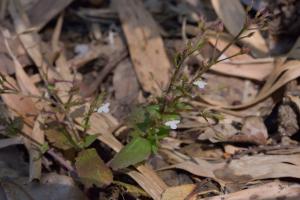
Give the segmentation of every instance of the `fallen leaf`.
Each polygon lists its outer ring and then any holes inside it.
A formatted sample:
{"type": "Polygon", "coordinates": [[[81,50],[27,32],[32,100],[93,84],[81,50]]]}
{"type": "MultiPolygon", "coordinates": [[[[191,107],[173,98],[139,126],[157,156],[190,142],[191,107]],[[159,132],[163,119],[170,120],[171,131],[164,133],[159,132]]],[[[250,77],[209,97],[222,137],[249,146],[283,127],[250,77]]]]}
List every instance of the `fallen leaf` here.
{"type": "Polygon", "coordinates": [[[75,165],[79,176],[81,181],[85,184],[86,187],[90,187],[93,185],[100,187],[107,185],[108,185],[112,182],[113,178],[112,172],[111,171],[105,164],[99,156],[96,150],[92,148],[91,149],[87,149],[80,152],[76,159],[75,165]]]}
{"type": "Polygon", "coordinates": [[[261,117],[253,116],[252,116],[245,118],[245,120],[244,120],[241,132],[228,138],[228,141],[235,142],[245,142],[252,143],[260,145],[266,144],[267,142],[268,135],[268,131],[261,117]]]}
{"type": "Polygon", "coordinates": [[[195,162],[188,161],[162,168],[163,169],[169,169],[176,168],[184,170],[189,172],[198,176],[213,178],[221,184],[228,183],[245,183],[256,180],[275,178],[291,177],[296,178],[300,178],[300,157],[298,153],[293,155],[265,155],[245,156],[238,159],[231,160],[231,162],[227,163],[223,161],[219,162],[210,162],[203,159],[198,158],[194,158],[195,162]]]}
{"type": "Polygon", "coordinates": [[[289,184],[277,181],[270,183],[264,184],[251,188],[228,194],[211,197],[204,198],[198,199],[201,200],[255,200],[280,199],[295,200],[300,198],[300,186],[296,184],[289,184]]]}
{"type": "Polygon", "coordinates": [[[171,65],[164,48],[164,45],[161,37],[159,34],[159,28],[149,12],[144,7],[142,1],[138,0],[114,0],[113,3],[116,7],[121,21],[123,30],[125,34],[129,48],[130,54],[134,67],[136,73],[140,83],[145,91],[150,92],[157,95],[162,93],[162,89],[169,83],[169,73],[171,69],[171,65]]]}
{"type": "MultiPolygon", "coordinates": [[[[167,188],[162,195],[162,199],[160,200],[182,200],[184,199],[195,189],[196,185],[194,184],[185,184],[187,185],[183,185],[172,187],[167,188]]],[[[189,198],[189,200],[196,200],[196,196],[191,197],[193,198],[189,198]]]]}

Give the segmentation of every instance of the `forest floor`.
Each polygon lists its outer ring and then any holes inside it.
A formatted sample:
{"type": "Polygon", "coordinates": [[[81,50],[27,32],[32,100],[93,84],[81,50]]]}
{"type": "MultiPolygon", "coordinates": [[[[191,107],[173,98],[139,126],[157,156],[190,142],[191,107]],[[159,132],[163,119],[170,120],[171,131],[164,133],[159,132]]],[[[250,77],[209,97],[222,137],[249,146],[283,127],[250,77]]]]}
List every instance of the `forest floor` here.
{"type": "Polygon", "coordinates": [[[300,2],[289,0],[264,1],[230,0],[30,0],[2,0],[0,7],[0,92],[1,97],[0,136],[0,200],[79,200],[83,199],[98,200],[136,199],[175,200],[243,200],[300,199],[300,81],[300,38],[300,2]],[[236,37],[243,27],[247,27],[240,37],[236,37]]]}

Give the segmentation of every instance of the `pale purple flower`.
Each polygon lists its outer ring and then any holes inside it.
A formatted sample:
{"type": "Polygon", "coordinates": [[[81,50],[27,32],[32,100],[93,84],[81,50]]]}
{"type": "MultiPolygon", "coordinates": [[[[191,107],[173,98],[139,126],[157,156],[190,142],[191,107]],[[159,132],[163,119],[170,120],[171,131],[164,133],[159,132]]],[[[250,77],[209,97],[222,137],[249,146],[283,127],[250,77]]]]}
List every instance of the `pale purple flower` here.
{"type": "Polygon", "coordinates": [[[201,80],[196,80],[198,81],[194,81],[193,84],[194,85],[198,87],[200,89],[204,89],[207,84],[205,81],[201,80]]]}

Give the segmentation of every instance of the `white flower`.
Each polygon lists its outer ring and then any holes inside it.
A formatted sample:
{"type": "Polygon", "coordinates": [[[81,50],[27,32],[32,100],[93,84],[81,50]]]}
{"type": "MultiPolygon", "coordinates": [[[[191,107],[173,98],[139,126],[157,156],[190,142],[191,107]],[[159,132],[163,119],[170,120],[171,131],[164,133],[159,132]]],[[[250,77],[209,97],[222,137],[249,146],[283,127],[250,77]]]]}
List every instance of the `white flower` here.
{"type": "Polygon", "coordinates": [[[88,45],[86,44],[77,44],[74,48],[74,52],[78,55],[82,55],[86,54],[89,50],[90,49],[88,45]]]}
{"type": "Polygon", "coordinates": [[[193,84],[194,85],[195,85],[200,89],[204,89],[207,84],[205,81],[201,80],[196,80],[198,81],[194,81],[193,84]]]}
{"type": "Polygon", "coordinates": [[[177,124],[180,123],[180,120],[173,120],[165,122],[165,125],[170,127],[172,129],[177,129],[177,124]]]}
{"type": "Polygon", "coordinates": [[[109,111],[109,109],[110,103],[105,103],[101,105],[97,110],[98,113],[108,113],[109,111]]]}

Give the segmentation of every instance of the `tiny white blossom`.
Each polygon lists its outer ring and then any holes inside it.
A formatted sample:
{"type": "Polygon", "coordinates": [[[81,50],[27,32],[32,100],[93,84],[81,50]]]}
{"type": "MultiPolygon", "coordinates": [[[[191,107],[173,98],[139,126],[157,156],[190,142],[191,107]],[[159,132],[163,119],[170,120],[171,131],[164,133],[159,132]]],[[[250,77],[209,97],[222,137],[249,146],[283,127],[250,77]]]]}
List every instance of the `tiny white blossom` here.
{"type": "Polygon", "coordinates": [[[205,81],[201,80],[196,80],[198,81],[194,81],[193,84],[194,85],[195,85],[200,89],[204,89],[207,84],[205,81]]]}
{"type": "Polygon", "coordinates": [[[172,129],[177,129],[177,124],[180,123],[180,120],[173,120],[165,122],[165,125],[170,127],[172,129]]]}
{"type": "Polygon", "coordinates": [[[74,52],[78,55],[82,55],[86,54],[89,50],[90,49],[88,45],[86,44],[77,44],[74,48],[74,52]]]}
{"type": "Polygon", "coordinates": [[[97,110],[98,113],[108,113],[109,111],[109,109],[110,103],[105,103],[101,105],[97,110]]]}

